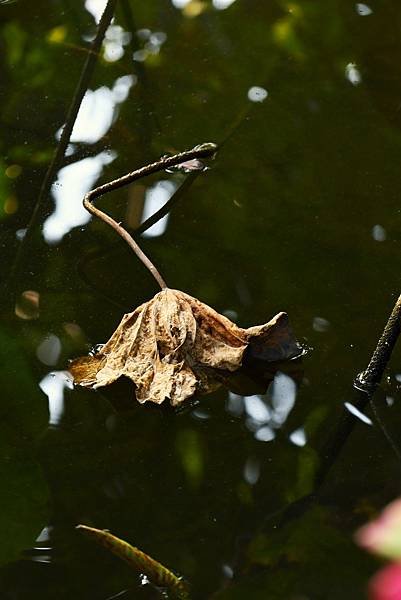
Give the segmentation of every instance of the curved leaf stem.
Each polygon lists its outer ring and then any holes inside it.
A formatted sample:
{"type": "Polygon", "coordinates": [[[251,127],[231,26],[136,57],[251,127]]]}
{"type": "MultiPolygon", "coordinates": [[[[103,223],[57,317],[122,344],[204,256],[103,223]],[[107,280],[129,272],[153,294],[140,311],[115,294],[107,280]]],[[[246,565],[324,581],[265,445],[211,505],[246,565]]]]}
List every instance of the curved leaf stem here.
{"type": "Polygon", "coordinates": [[[198,158],[206,158],[214,155],[218,147],[213,143],[205,143],[195,147],[191,150],[182,152],[171,156],[165,156],[157,161],[142,167],[121,177],[100,186],[88,192],[83,199],[83,205],[90,213],[99,218],[110,226],[123,238],[154,277],[162,290],[168,287],[166,283],[156,267],[141,249],[137,243],[124,227],[107,214],[98,208],[93,204],[96,199],[110,192],[130,184],[135,181],[144,177],[177,165],[186,161],[198,158]]]}

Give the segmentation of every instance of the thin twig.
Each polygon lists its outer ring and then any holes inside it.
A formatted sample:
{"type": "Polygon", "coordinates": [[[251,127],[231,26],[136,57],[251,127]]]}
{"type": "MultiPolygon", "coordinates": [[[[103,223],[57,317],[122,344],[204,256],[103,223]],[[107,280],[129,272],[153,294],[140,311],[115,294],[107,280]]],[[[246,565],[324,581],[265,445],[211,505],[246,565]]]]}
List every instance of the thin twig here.
{"type": "MultiPolygon", "coordinates": [[[[376,418],[379,422],[384,435],[398,457],[400,457],[400,451],[389,433],[384,426],[373,402],[373,397],[381,380],[384,371],[387,365],[401,329],[401,295],[397,300],[371,358],[367,368],[357,376],[354,382],[354,397],[352,403],[358,410],[363,411],[369,403],[376,418]]],[[[280,509],[266,519],[260,529],[266,531],[273,522],[275,527],[282,526],[293,518],[297,518],[305,512],[314,502],[318,501],[320,491],[331,469],[339,457],[357,422],[357,418],[345,408],[333,434],[319,452],[321,462],[315,476],[313,489],[310,493],[280,509]]]]}
{"type": "MultiPolygon", "coordinates": [[[[142,141],[148,144],[152,136],[153,124],[159,134],[162,130],[162,126],[155,108],[154,100],[157,96],[152,90],[151,80],[148,76],[147,70],[144,62],[136,61],[131,63],[133,67],[135,63],[135,73],[138,77],[139,89],[140,106],[138,110],[141,116],[143,125],[141,133],[142,141]]],[[[131,32],[131,38],[129,44],[130,50],[133,54],[142,48],[139,43],[139,39],[136,33],[139,28],[136,23],[133,14],[131,4],[128,0],[120,0],[119,6],[126,25],[126,29],[131,32]]]]}
{"type": "MultiPolygon", "coordinates": [[[[377,387],[381,380],[385,369],[388,363],[401,329],[401,296],[399,296],[395,304],[366,369],[357,375],[353,383],[355,390],[355,399],[353,404],[358,410],[363,411],[372,400],[377,387]]],[[[354,428],[357,418],[344,409],[343,414],[331,439],[329,439],[324,448],[322,454],[322,461],[316,477],[316,484],[318,488],[322,484],[331,468],[337,459],[354,428]]]]}
{"type": "MultiPolygon", "coordinates": [[[[190,173],[171,197],[163,206],[137,227],[133,231],[133,236],[135,237],[143,233],[158,222],[161,219],[168,214],[173,207],[183,196],[187,192],[196,179],[203,171],[199,170],[190,173]]],[[[95,260],[97,260],[106,254],[104,247],[93,251],[89,255],[85,255],[80,258],[77,263],[77,268],[79,276],[86,285],[109,302],[120,308],[124,306],[114,298],[111,297],[94,284],[87,272],[87,267],[95,260]]],[[[107,252],[109,258],[111,252],[118,252],[120,247],[117,239],[117,243],[111,246],[107,252]]]]}
{"type": "Polygon", "coordinates": [[[137,227],[135,228],[134,233],[135,235],[139,235],[145,232],[158,222],[160,220],[168,214],[173,207],[183,196],[199,175],[204,171],[199,170],[189,174],[185,180],[165,203],[163,206],[137,227]]]}
{"type": "Polygon", "coordinates": [[[129,184],[136,180],[193,159],[209,157],[216,153],[217,147],[215,143],[204,143],[190,150],[171,156],[165,156],[155,162],[140,168],[119,178],[98,187],[88,192],[85,196],[83,200],[84,207],[92,214],[96,216],[112,227],[127,243],[152,274],[162,290],[168,287],[159,272],[150,260],[144,253],[128,231],[107,214],[93,205],[94,200],[109,192],[113,191],[129,184]]]}
{"type": "Polygon", "coordinates": [[[371,395],[381,380],[382,376],[391,356],[392,352],[401,330],[401,294],[397,300],[371,358],[367,368],[363,372],[359,373],[354,382],[354,387],[371,395]]]}
{"type": "Polygon", "coordinates": [[[3,289],[6,298],[10,298],[10,292],[14,292],[11,297],[13,302],[15,292],[14,287],[29,245],[39,221],[45,212],[50,189],[57,171],[60,169],[83,98],[86,92],[96,64],[106,31],[113,17],[117,0],[108,0],[107,4],[99,23],[96,35],[90,48],[85,62],[66,117],[66,121],[61,133],[60,139],[53,157],[45,176],[24,237],[19,247],[15,260],[3,289]]]}
{"type": "Polygon", "coordinates": [[[401,462],[401,449],[397,439],[396,441],[392,434],[388,429],[386,424],[382,418],[373,398],[370,401],[369,405],[373,414],[374,418],[387,441],[390,446],[397,457],[399,462],[401,462]]]}

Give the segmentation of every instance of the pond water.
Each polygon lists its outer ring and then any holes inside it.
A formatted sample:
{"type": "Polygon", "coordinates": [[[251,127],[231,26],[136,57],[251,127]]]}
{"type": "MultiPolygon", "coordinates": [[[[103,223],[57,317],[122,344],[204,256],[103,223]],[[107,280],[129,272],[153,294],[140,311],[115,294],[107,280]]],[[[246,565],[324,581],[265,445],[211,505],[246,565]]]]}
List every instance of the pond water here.
{"type": "Polygon", "coordinates": [[[364,4],[345,1],[157,0],[150,2],[118,0],[99,52],[89,52],[105,5],[104,0],[0,1],[1,93],[0,186],[2,310],[0,341],[2,392],[0,434],[1,511],[0,594],[3,599],[56,599],[161,598],[158,592],[117,559],[82,536],[74,527],[81,523],[116,533],[189,580],[193,599],[364,599],[368,580],[380,564],[355,545],[352,533],[401,492],[401,349],[396,347],[379,390],[360,415],[351,416],[360,401],[352,380],[366,366],[400,289],[401,229],[401,80],[399,75],[401,4],[395,0],[364,4]],[[132,386],[117,386],[95,392],[72,386],[67,363],[108,339],[123,315],[158,292],[155,281],[115,232],[86,213],[80,202],[87,190],[165,155],[211,141],[221,145],[216,157],[202,174],[160,173],[105,197],[98,203],[132,231],[184,186],[169,214],[137,238],[172,287],[193,295],[244,327],[264,323],[282,309],[287,312],[298,340],[308,349],[303,360],[279,369],[271,386],[245,397],[222,387],[179,412],[136,403],[132,386]],[[89,56],[93,67],[67,149],[52,161],[89,56]]]}

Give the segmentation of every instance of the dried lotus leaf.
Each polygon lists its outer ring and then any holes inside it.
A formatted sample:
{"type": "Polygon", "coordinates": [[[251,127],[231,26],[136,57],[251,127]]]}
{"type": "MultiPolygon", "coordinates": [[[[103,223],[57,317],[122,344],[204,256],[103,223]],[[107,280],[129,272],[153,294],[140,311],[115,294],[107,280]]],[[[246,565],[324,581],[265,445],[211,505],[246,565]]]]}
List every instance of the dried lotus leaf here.
{"type": "Polygon", "coordinates": [[[122,376],[131,379],[135,385],[136,398],[141,403],[150,401],[159,404],[168,399],[172,406],[178,406],[196,393],[205,394],[212,391],[222,383],[224,373],[233,373],[241,367],[245,350],[249,347],[249,353],[256,358],[267,361],[285,360],[300,355],[300,350],[289,325],[286,313],[279,313],[266,324],[243,329],[205,304],[183,292],[166,288],[154,296],[152,300],[140,306],[131,313],[126,314],[109,340],[95,356],[82,357],[71,362],[70,369],[76,384],[94,389],[109,385],[122,376]]]}

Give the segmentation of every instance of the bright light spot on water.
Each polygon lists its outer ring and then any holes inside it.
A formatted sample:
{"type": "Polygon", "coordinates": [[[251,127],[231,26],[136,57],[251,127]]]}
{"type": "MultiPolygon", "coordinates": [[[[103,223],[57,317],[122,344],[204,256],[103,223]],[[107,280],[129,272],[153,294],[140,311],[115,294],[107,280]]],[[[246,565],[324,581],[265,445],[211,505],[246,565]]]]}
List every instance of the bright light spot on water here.
{"type": "Polygon", "coordinates": [[[295,403],[296,397],[296,384],[289,376],[279,372],[276,376],[272,385],[272,392],[273,420],[278,425],[282,425],[286,420],[295,403]]]}
{"type": "Polygon", "coordinates": [[[112,89],[113,96],[115,103],[120,103],[124,102],[127,98],[130,90],[132,86],[134,86],[137,82],[137,77],[134,75],[125,75],[117,78],[112,89]]]}
{"type": "Polygon", "coordinates": [[[377,224],[372,229],[372,236],[375,241],[381,242],[386,240],[387,236],[386,231],[381,225],[377,224]]]}
{"type": "Polygon", "coordinates": [[[124,54],[124,49],[123,45],[117,42],[113,41],[105,42],[104,57],[107,62],[115,62],[119,60],[124,54]]]}
{"type": "MultiPolygon", "coordinates": [[[[144,209],[143,208],[142,223],[150,217],[162,207],[171,197],[177,188],[176,184],[168,180],[162,180],[157,183],[146,191],[144,209]]],[[[151,227],[143,233],[143,236],[148,237],[156,237],[161,235],[165,232],[168,222],[169,215],[166,215],[151,227]]]]}
{"type": "Polygon", "coordinates": [[[96,24],[100,21],[102,15],[107,4],[107,0],[86,0],[85,3],[85,7],[88,12],[94,17],[96,24]]]}
{"type": "Polygon", "coordinates": [[[146,59],[148,55],[147,51],[145,49],[141,49],[139,50],[134,52],[133,55],[133,60],[139,62],[144,62],[146,59]]]}
{"type": "Polygon", "coordinates": [[[258,86],[252,86],[248,91],[247,95],[249,100],[253,102],[262,102],[266,99],[268,95],[268,91],[262,87],[258,86]]]}
{"type": "Polygon", "coordinates": [[[252,485],[256,484],[260,476],[260,463],[257,459],[253,458],[248,458],[245,464],[244,469],[243,475],[244,479],[248,484],[252,485]]]}
{"type": "MultiPolygon", "coordinates": [[[[104,86],[96,90],[88,90],[85,94],[76,119],[71,136],[71,142],[97,143],[108,131],[113,121],[115,103],[112,92],[109,88],[104,86]]],[[[56,138],[60,139],[62,128],[57,133],[56,138]]]]}
{"type": "Polygon", "coordinates": [[[360,84],[362,80],[361,74],[360,73],[355,63],[349,63],[346,67],[345,71],[345,75],[352,85],[356,86],[360,84]]]}
{"type": "Polygon", "coordinates": [[[232,5],[235,1],[236,0],[213,0],[213,7],[219,10],[223,10],[227,8],[232,5]]]}
{"type": "Polygon", "coordinates": [[[240,395],[238,395],[232,392],[229,392],[226,405],[226,410],[234,416],[239,416],[243,413],[244,409],[244,398],[240,395]]]}
{"type": "Polygon", "coordinates": [[[99,177],[104,167],[115,159],[116,153],[102,152],[96,156],[84,159],[65,167],[59,171],[57,180],[53,185],[51,190],[56,204],[55,211],[46,220],[43,226],[43,234],[46,241],[50,244],[57,243],[74,227],[85,224],[90,220],[91,216],[82,204],[83,197],[92,188],[99,177]]]}
{"type": "Polygon", "coordinates": [[[393,397],[389,396],[386,396],[386,402],[389,407],[390,407],[394,405],[394,401],[395,401],[393,397]]]}
{"type": "Polygon", "coordinates": [[[40,344],[36,351],[36,355],[39,360],[44,364],[50,366],[55,365],[59,358],[61,351],[61,344],[60,340],[56,335],[52,334],[48,334],[40,344]]]}
{"type": "Polygon", "coordinates": [[[192,1],[190,0],[172,0],[172,4],[177,8],[183,8],[192,1]]]}
{"type": "Polygon", "coordinates": [[[155,32],[151,34],[150,39],[151,43],[159,45],[163,44],[167,39],[167,34],[164,32],[158,31],[160,32],[155,32]]]}
{"type": "MultiPolygon", "coordinates": [[[[72,156],[76,151],[76,146],[73,144],[68,144],[68,145],[65,152],[65,156],[72,156]]],[[[56,136],[56,138],[58,134],[57,132],[56,136]]],[[[60,131],[61,133],[61,130],[60,131]]]]}
{"type": "Polygon", "coordinates": [[[256,431],[254,435],[255,439],[259,441],[268,442],[274,440],[275,436],[275,432],[274,431],[271,427],[267,426],[263,426],[256,431]]]}
{"type": "Polygon", "coordinates": [[[73,382],[71,374],[67,371],[56,371],[46,375],[40,382],[39,386],[44,393],[48,396],[49,410],[49,425],[58,425],[64,412],[64,389],[73,389],[73,382]]]}
{"type": "Polygon", "coordinates": [[[196,408],[191,412],[191,416],[197,419],[202,420],[206,420],[210,418],[210,414],[203,410],[198,408],[196,408]]]}
{"type": "Polygon", "coordinates": [[[252,432],[256,440],[267,442],[275,438],[275,429],[279,429],[286,420],[295,403],[297,390],[295,382],[288,376],[279,372],[276,376],[270,390],[271,394],[261,395],[242,396],[229,391],[226,406],[226,411],[236,417],[240,417],[245,410],[245,424],[248,430],[252,432]]]}
{"type": "Polygon", "coordinates": [[[25,228],[21,228],[16,231],[16,238],[20,241],[25,237],[27,229],[25,228]]]}
{"type": "Polygon", "coordinates": [[[128,45],[131,40],[132,34],[126,31],[119,25],[110,25],[105,34],[104,47],[104,57],[107,62],[114,62],[120,59],[124,54],[124,46],[128,45]]]}
{"type": "Polygon", "coordinates": [[[312,325],[313,329],[318,332],[325,332],[329,329],[330,325],[329,321],[321,317],[315,317],[313,320],[312,325]]]}
{"type": "Polygon", "coordinates": [[[234,571],[232,567],[226,564],[225,563],[222,567],[223,575],[227,578],[233,578],[234,574],[234,571]]]}
{"type": "Polygon", "coordinates": [[[348,402],[345,402],[344,405],[347,410],[354,416],[360,420],[364,423],[372,426],[372,422],[370,418],[369,418],[352,404],[348,402]]]}
{"type": "Polygon", "coordinates": [[[144,42],[144,47],[138,50],[133,53],[133,58],[135,61],[144,62],[149,55],[155,55],[159,53],[162,45],[164,44],[167,39],[167,33],[160,31],[152,32],[148,29],[142,29],[137,31],[137,37],[144,42]]]}
{"type": "MultiPolygon", "coordinates": [[[[100,87],[96,90],[88,90],[83,99],[73,129],[70,140],[74,142],[96,143],[108,132],[115,118],[117,105],[125,101],[128,96],[130,88],[138,81],[134,75],[126,75],[117,79],[112,89],[105,86],[100,87]]],[[[60,139],[63,127],[56,132],[56,138],[60,139]]]]}
{"type": "Polygon", "coordinates": [[[244,399],[245,409],[248,416],[254,421],[260,424],[265,423],[269,421],[271,417],[271,412],[267,405],[263,401],[260,396],[255,395],[246,397],[244,399]]]}
{"type": "Polygon", "coordinates": [[[367,5],[363,3],[358,3],[355,5],[356,11],[360,16],[367,16],[372,14],[373,12],[371,8],[367,5]]]}
{"type": "Polygon", "coordinates": [[[303,428],[299,428],[290,434],[289,438],[292,443],[297,446],[301,447],[305,446],[305,445],[307,441],[305,432],[303,428]]]}
{"type": "Polygon", "coordinates": [[[148,40],[151,34],[151,30],[147,28],[143,28],[136,31],[136,33],[137,37],[143,41],[146,40],[148,40]]]}
{"type": "Polygon", "coordinates": [[[36,539],[35,542],[37,543],[41,543],[49,541],[50,537],[50,534],[53,528],[52,526],[48,526],[44,527],[39,535],[36,539]]]}

